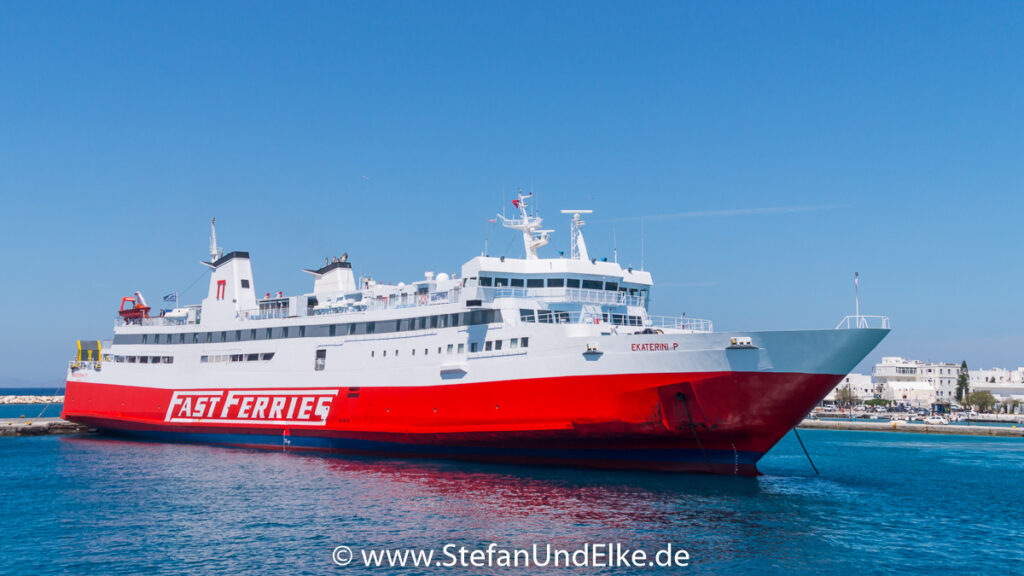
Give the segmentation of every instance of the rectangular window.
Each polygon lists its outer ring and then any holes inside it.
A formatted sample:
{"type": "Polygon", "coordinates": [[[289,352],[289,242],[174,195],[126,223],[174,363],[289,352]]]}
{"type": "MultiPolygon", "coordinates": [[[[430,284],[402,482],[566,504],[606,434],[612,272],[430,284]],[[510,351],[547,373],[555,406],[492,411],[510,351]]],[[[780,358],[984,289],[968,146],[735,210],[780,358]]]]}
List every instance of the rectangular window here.
{"type": "Polygon", "coordinates": [[[582,289],[588,289],[601,290],[603,287],[601,281],[595,280],[582,280],[582,289]]]}
{"type": "Polygon", "coordinates": [[[298,329],[298,337],[305,337],[306,330],[306,326],[300,326],[298,329]]]}
{"type": "Polygon", "coordinates": [[[244,358],[245,357],[241,354],[234,354],[230,356],[230,361],[233,362],[242,362],[244,358]]]}
{"type": "Polygon", "coordinates": [[[449,326],[456,327],[459,325],[459,314],[455,313],[456,314],[450,314],[449,326]]]}
{"type": "Polygon", "coordinates": [[[547,287],[552,288],[559,288],[564,287],[564,279],[560,278],[549,278],[547,281],[547,287]]]}
{"type": "Polygon", "coordinates": [[[150,358],[150,363],[153,364],[159,364],[160,362],[160,358],[162,358],[158,356],[154,356],[150,358]]]}
{"type": "Polygon", "coordinates": [[[605,285],[605,289],[609,291],[617,291],[618,289],[618,283],[616,282],[606,282],[605,285]]]}
{"type": "Polygon", "coordinates": [[[241,288],[246,289],[250,287],[250,283],[248,279],[242,279],[241,282],[241,288]]]}
{"type": "Polygon", "coordinates": [[[440,318],[440,328],[444,328],[448,327],[448,322],[449,316],[447,315],[441,315],[440,318]]]}
{"type": "Polygon", "coordinates": [[[427,321],[427,317],[421,317],[417,319],[418,327],[421,330],[426,329],[427,321]]]}
{"type": "Polygon", "coordinates": [[[534,310],[526,309],[520,309],[521,322],[528,322],[530,323],[535,322],[535,315],[534,310]]]}
{"type": "Polygon", "coordinates": [[[492,286],[492,278],[490,277],[481,276],[479,279],[479,285],[488,287],[492,286]]]}
{"type": "Polygon", "coordinates": [[[518,347],[519,342],[518,338],[512,338],[510,341],[510,349],[517,349],[518,347]]]}
{"type": "Polygon", "coordinates": [[[213,339],[213,333],[211,332],[206,332],[205,335],[205,342],[208,343],[212,343],[213,339]]]}
{"type": "Polygon", "coordinates": [[[476,342],[471,342],[470,345],[470,352],[473,353],[477,352],[478,348],[478,343],[476,342]]]}
{"type": "Polygon", "coordinates": [[[325,367],[326,357],[326,349],[320,349],[316,350],[315,357],[315,371],[323,371],[325,367]]]}
{"type": "Polygon", "coordinates": [[[282,327],[281,332],[282,338],[288,338],[289,332],[289,327],[282,327]]]}
{"type": "Polygon", "coordinates": [[[531,288],[540,288],[544,287],[544,279],[538,279],[532,278],[527,280],[526,287],[531,288]]]}
{"type": "Polygon", "coordinates": [[[261,360],[267,361],[273,359],[274,355],[273,351],[270,353],[262,353],[260,356],[261,360]]]}
{"type": "Polygon", "coordinates": [[[524,280],[520,278],[514,278],[510,279],[510,286],[513,287],[523,287],[524,285],[524,280]]]}
{"type": "Polygon", "coordinates": [[[242,331],[240,330],[236,330],[235,333],[234,340],[237,341],[242,341],[242,331]]]}
{"type": "Polygon", "coordinates": [[[494,281],[496,287],[504,287],[508,286],[509,283],[507,278],[495,278],[494,281]]]}
{"type": "Polygon", "coordinates": [[[251,354],[247,354],[246,357],[246,361],[258,361],[259,359],[259,355],[258,353],[255,353],[251,354]]]}
{"type": "Polygon", "coordinates": [[[337,325],[330,325],[329,330],[329,335],[332,336],[336,336],[337,330],[337,325]]]}
{"type": "Polygon", "coordinates": [[[272,339],[272,328],[267,328],[265,331],[265,339],[272,339]]]}
{"type": "Polygon", "coordinates": [[[460,343],[458,344],[457,353],[459,354],[463,354],[464,352],[464,343],[460,343]]]}
{"type": "Polygon", "coordinates": [[[373,322],[367,322],[366,325],[366,332],[367,334],[371,334],[375,333],[375,323],[373,322]]]}
{"type": "Polygon", "coordinates": [[[430,319],[430,327],[433,328],[437,328],[439,323],[439,317],[437,316],[431,316],[430,319]]]}
{"type": "Polygon", "coordinates": [[[146,344],[148,341],[148,336],[147,334],[143,334],[142,337],[142,344],[146,344]]]}
{"type": "Polygon", "coordinates": [[[163,358],[163,363],[168,364],[172,364],[173,362],[173,356],[166,356],[164,357],[163,358]]]}
{"type": "Polygon", "coordinates": [[[495,351],[498,351],[502,349],[502,340],[496,340],[494,346],[495,351]]]}
{"type": "Polygon", "coordinates": [[[179,333],[179,344],[184,344],[185,342],[185,333],[181,333],[180,335],[179,333]]]}
{"type": "Polygon", "coordinates": [[[208,363],[209,361],[209,357],[205,355],[203,356],[201,356],[201,363],[208,363]]]}
{"type": "Polygon", "coordinates": [[[555,314],[557,323],[564,324],[568,324],[570,321],[570,313],[567,311],[556,311],[555,314]]]}
{"type": "Polygon", "coordinates": [[[451,355],[454,351],[454,345],[452,344],[448,344],[447,347],[447,354],[451,355]]]}
{"type": "Polygon", "coordinates": [[[566,280],[566,286],[569,288],[580,288],[580,281],[581,280],[577,279],[570,278],[566,280]]]}
{"type": "Polygon", "coordinates": [[[529,338],[527,337],[522,337],[520,340],[520,344],[522,348],[524,348],[528,347],[529,343],[529,338]]]}
{"type": "Polygon", "coordinates": [[[486,341],[484,350],[487,351],[491,351],[493,347],[493,342],[491,341],[486,341]]]}
{"type": "Polygon", "coordinates": [[[543,323],[552,323],[553,321],[552,315],[552,311],[548,310],[538,310],[538,322],[543,323]]]}
{"type": "Polygon", "coordinates": [[[356,333],[356,324],[349,324],[347,330],[348,335],[352,335],[356,333]]]}
{"type": "Polygon", "coordinates": [[[227,335],[226,331],[222,331],[221,333],[220,331],[220,338],[219,342],[226,342],[227,340],[227,335]]]}
{"type": "Polygon", "coordinates": [[[198,343],[199,341],[199,333],[192,333],[192,342],[194,343],[198,343]]]}

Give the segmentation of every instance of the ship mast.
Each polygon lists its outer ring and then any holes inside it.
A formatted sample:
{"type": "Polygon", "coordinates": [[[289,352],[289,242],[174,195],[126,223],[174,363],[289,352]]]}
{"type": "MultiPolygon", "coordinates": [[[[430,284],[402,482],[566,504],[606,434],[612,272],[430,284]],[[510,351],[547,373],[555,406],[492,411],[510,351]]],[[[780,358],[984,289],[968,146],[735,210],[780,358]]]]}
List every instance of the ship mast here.
{"type": "Polygon", "coordinates": [[[581,219],[581,214],[592,214],[593,210],[560,210],[564,214],[573,214],[571,225],[571,243],[570,258],[577,260],[589,260],[589,256],[582,232],[581,228],[585,225],[585,220],[581,219]]]}
{"type": "Polygon", "coordinates": [[[211,262],[216,262],[222,255],[222,250],[218,248],[216,238],[215,223],[216,219],[212,217],[211,222],[210,252],[211,258],[211,262]]]}
{"type": "Polygon", "coordinates": [[[535,215],[531,217],[527,209],[527,199],[532,197],[532,193],[526,195],[520,190],[517,198],[512,201],[513,205],[520,211],[520,218],[510,219],[501,214],[496,215],[505,227],[519,230],[522,232],[527,261],[538,259],[537,250],[549,242],[549,235],[553,230],[541,230],[542,218],[535,215]]]}

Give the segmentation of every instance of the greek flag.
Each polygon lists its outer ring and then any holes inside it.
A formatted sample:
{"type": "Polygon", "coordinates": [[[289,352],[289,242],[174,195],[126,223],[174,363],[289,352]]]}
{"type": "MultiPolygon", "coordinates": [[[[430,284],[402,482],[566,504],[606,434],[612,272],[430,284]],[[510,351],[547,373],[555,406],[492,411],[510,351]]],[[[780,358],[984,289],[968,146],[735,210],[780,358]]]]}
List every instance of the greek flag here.
{"type": "Polygon", "coordinates": [[[174,302],[176,303],[178,299],[177,292],[173,292],[163,297],[163,301],[168,302],[174,302]]]}

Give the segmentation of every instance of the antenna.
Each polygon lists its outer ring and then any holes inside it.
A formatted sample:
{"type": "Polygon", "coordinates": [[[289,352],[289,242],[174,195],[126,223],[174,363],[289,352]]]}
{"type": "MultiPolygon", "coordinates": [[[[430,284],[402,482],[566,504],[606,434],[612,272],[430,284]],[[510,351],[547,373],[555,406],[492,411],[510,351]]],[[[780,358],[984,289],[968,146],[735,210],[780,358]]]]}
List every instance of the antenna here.
{"type": "Polygon", "coordinates": [[[583,239],[581,228],[585,225],[585,221],[581,218],[580,214],[592,214],[594,210],[585,210],[580,209],[576,210],[561,210],[561,214],[572,214],[571,229],[570,258],[577,260],[581,259],[585,260],[589,259],[585,243],[583,239]]]}
{"type": "Polygon", "coordinates": [[[613,224],[613,258],[615,263],[617,263],[617,238],[615,226],[613,224]]]}
{"type": "Polygon", "coordinates": [[[859,272],[855,272],[855,315],[859,321],[859,272]]]}
{"type": "Polygon", "coordinates": [[[641,228],[641,264],[640,268],[643,272],[644,268],[644,219],[642,216],[640,220],[641,228]]]}

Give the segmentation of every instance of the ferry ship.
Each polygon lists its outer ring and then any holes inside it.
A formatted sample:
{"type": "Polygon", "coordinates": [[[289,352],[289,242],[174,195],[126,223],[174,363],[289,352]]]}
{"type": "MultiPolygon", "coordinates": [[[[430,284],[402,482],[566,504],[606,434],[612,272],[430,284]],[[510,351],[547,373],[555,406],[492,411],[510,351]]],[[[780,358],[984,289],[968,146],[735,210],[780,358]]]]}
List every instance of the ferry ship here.
{"type": "Polygon", "coordinates": [[[313,291],[305,294],[258,293],[248,252],[222,253],[211,221],[209,290],[202,303],[153,314],[140,294],[122,300],[111,341],[84,346],[69,366],[63,417],[108,433],[146,439],[285,449],[551,465],[757,475],[757,461],[790,430],[889,333],[888,317],[849,316],[834,330],[715,332],[711,321],[684,316],[661,317],[648,314],[653,282],[650,272],[590,257],[582,231],[586,210],[571,210],[570,255],[540,257],[551,233],[520,192],[514,218],[498,217],[504,226],[522,232],[525,258],[478,256],[465,263],[458,274],[426,272],[422,280],[394,285],[356,277],[346,255],[305,271],[313,277],[313,291]]]}

